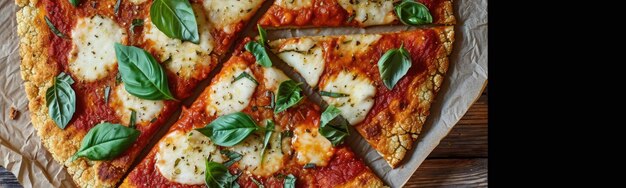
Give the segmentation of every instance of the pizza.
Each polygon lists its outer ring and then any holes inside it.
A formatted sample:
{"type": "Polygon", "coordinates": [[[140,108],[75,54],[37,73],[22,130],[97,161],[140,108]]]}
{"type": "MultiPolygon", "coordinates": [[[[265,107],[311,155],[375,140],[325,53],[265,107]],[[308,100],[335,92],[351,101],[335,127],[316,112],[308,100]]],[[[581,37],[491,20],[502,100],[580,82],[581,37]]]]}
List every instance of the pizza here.
{"type": "Polygon", "coordinates": [[[16,4],[21,7],[17,13],[18,33],[20,37],[21,73],[24,80],[32,121],[43,143],[55,160],[64,165],[77,184],[82,187],[113,187],[119,182],[136,157],[152,136],[179,107],[181,101],[190,95],[198,82],[205,79],[228,49],[264,0],[232,1],[208,0],[200,1],[158,0],[16,0],[16,4]]]}
{"type": "MultiPolygon", "coordinates": [[[[392,167],[396,167],[410,150],[418,137],[429,113],[430,106],[442,84],[446,72],[448,68],[448,56],[451,52],[454,39],[453,26],[441,26],[424,29],[394,33],[292,38],[273,41],[269,44],[278,57],[282,59],[304,78],[309,85],[317,89],[323,100],[341,110],[341,114],[384,158],[392,167]],[[395,80],[395,86],[390,88],[386,82],[398,75],[381,75],[380,59],[391,50],[403,48],[411,61],[404,70],[406,75],[395,80]]],[[[398,68],[393,66],[385,66],[387,70],[398,68]]]]}
{"type": "Polygon", "coordinates": [[[122,183],[120,187],[151,187],[155,186],[174,187],[182,186],[199,187],[206,186],[237,187],[233,184],[243,187],[354,187],[358,186],[379,187],[383,186],[382,181],[345,145],[332,143],[317,130],[324,121],[319,107],[302,96],[298,85],[289,85],[293,81],[277,68],[260,66],[250,52],[244,52],[242,44],[191,106],[184,109],[180,118],[150,152],[146,158],[132,171],[122,183]],[[297,98],[298,102],[286,108],[282,108],[281,98],[286,97],[297,98]],[[249,122],[249,126],[244,125],[249,122]]]}
{"type": "MultiPolygon", "coordinates": [[[[398,24],[400,21],[394,11],[394,4],[400,3],[400,0],[381,0],[371,1],[349,0],[276,0],[259,22],[260,26],[271,28],[291,28],[314,27],[331,27],[346,26],[363,27],[379,25],[398,24]]],[[[452,9],[452,0],[416,0],[427,8],[432,16],[432,23],[448,25],[454,24],[455,20],[452,9]]]]}

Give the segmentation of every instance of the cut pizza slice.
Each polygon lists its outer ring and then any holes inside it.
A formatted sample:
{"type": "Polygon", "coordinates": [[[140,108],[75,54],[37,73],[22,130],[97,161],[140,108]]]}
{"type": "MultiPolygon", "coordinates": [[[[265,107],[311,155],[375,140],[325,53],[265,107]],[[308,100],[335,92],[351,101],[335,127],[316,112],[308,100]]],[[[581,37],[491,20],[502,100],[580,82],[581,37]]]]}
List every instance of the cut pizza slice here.
{"type": "Polygon", "coordinates": [[[455,23],[455,19],[452,10],[452,0],[446,0],[404,0],[409,2],[404,4],[399,0],[383,0],[371,1],[367,0],[363,1],[355,0],[276,0],[274,3],[259,21],[260,26],[271,28],[290,28],[313,27],[328,27],[349,26],[364,27],[377,25],[398,24],[400,21],[416,25],[428,23],[450,25],[455,23]],[[395,9],[401,10],[401,14],[397,14],[395,9]]]}
{"type": "Polygon", "coordinates": [[[77,185],[81,187],[114,187],[152,136],[178,108],[181,100],[188,97],[199,81],[205,79],[249,20],[262,4],[263,0],[229,1],[207,0],[203,1],[123,0],[77,1],[37,0],[16,0],[16,4],[21,7],[17,14],[18,30],[20,41],[21,71],[28,99],[32,122],[45,147],[57,161],[65,166],[77,185]],[[159,20],[169,27],[157,28],[152,19],[159,20]],[[176,10],[165,8],[174,5],[176,10]],[[164,10],[150,12],[159,8],[164,10]]]}
{"type": "Polygon", "coordinates": [[[363,162],[356,157],[346,146],[335,146],[317,131],[320,121],[319,107],[305,99],[297,88],[301,88],[277,68],[260,66],[250,52],[241,52],[243,44],[238,49],[189,108],[184,108],[180,118],[142,161],[133,169],[122,183],[120,187],[174,187],[183,186],[202,187],[206,186],[227,187],[305,187],[350,187],[359,186],[382,187],[382,183],[363,162]],[[276,107],[283,104],[280,99],[285,97],[290,98],[297,102],[290,105],[282,112],[276,112],[276,107]]]}
{"type": "Polygon", "coordinates": [[[448,65],[448,56],[451,52],[454,34],[452,25],[394,33],[292,38],[273,41],[268,43],[276,55],[297,72],[313,87],[319,92],[325,102],[338,108],[343,116],[384,158],[393,167],[397,167],[414,145],[429,114],[429,108],[442,84],[448,65]]]}

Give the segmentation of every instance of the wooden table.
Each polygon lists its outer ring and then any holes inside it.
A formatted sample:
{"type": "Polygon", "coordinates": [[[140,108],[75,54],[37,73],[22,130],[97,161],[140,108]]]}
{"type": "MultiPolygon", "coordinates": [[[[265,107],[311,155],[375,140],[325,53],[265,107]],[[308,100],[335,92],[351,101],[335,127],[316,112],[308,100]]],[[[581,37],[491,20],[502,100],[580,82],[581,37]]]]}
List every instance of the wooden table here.
{"type": "MultiPolygon", "coordinates": [[[[405,187],[455,187],[459,186],[466,187],[487,187],[488,171],[488,124],[488,104],[487,89],[482,95],[458,123],[429,156],[407,183],[405,187]]],[[[21,187],[13,174],[0,167],[0,188],[5,188],[21,187]]]]}

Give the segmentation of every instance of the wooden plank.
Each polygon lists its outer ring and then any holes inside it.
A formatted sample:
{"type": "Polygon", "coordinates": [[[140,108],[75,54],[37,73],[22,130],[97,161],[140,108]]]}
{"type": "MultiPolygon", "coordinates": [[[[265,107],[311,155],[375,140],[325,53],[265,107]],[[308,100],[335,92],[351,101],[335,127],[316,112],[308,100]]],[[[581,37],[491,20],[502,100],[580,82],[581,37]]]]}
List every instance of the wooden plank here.
{"type": "Polygon", "coordinates": [[[488,158],[475,158],[473,159],[427,159],[420,167],[414,175],[410,178],[405,187],[409,188],[414,187],[488,187],[488,158]]]}

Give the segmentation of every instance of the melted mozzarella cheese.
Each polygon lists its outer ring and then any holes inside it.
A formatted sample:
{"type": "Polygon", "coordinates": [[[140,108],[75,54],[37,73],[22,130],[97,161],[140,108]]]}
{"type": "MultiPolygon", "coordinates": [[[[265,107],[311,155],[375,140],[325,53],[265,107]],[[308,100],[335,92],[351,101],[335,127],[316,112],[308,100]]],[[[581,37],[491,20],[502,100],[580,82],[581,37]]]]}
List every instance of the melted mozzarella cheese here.
{"type": "Polygon", "coordinates": [[[240,111],[247,107],[255,90],[257,85],[254,82],[247,78],[242,78],[236,81],[235,78],[244,72],[245,72],[254,77],[254,75],[249,68],[242,64],[235,64],[231,67],[223,67],[224,72],[219,76],[217,81],[214,81],[210,87],[208,104],[206,110],[209,115],[214,115],[219,116],[229,114],[240,111]]]}
{"type": "Polygon", "coordinates": [[[130,2],[137,5],[143,3],[147,1],[148,0],[129,0],[130,2]]]}
{"type": "Polygon", "coordinates": [[[268,67],[270,68],[263,67],[265,88],[266,86],[267,90],[269,90],[274,92],[274,94],[277,94],[278,89],[281,83],[285,81],[290,80],[282,71],[278,69],[273,67],[268,67]]]}
{"type": "Polygon", "coordinates": [[[168,70],[184,78],[189,78],[193,76],[197,68],[210,65],[210,55],[213,49],[216,44],[211,34],[211,29],[203,10],[198,6],[193,6],[198,25],[198,29],[200,40],[199,44],[195,44],[189,41],[181,41],[180,39],[170,38],[158,29],[149,19],[143,30],[143,36],[144,43],[152,44],[154,45],[148,45],[149,50],[157,54],[157,60],[163,63],[168,70]]]}
{"type": "Polygon", "coordinates": [[[293,10],[297,10],[306,7],[311,7],[312,5],[312,0],[276,0],[274,3],[274,4],[283,8],[293,10]]]}
{"type": "Polygon", "coordinates": [[[165,104],[162,100],[149,100],[141,99],[128,93],[124,88],[124,84],[119,84],[111,94],[109,103],[114,110],[116,114],[121,120],[122,124],[129,124],[132,109],[136,112],[136,122],[138,123],[150,121],[154,118],[158,117],[162,110],[165,104]]]}
{"type": "Polygon", "coordinates": [[[159,142],[158,147],[158,151],[155,158],[156,162],[155,164],[160,173],[167,179],[171,181],[183,184],[205,184],[205,160],[209,159],[209,160],[220,163],[225,161],[224,157],[219,153],[219,149],[210,141],[210,139],[198,131],[193,130],[188,133],[184,133],[181,131],[175,131],[170,133],[159,142]]]}
{"type": "Polygon", "coordinates": [[[326,83],[321,84],[320,88],[324,91],[337,93],[348,94],[348,97],[339,97],[337,98],[324,96],[322,97],[325,101],[341,110],[341,114],[350,124],[354,125],[364,120],[369,111],[372,107],[374,103],[374,97],[376,93],[376,89],[371,80],[365,75],[354,72],[343,71],[336,75],[330,78],[326,83]]]}
{"type": "Polygon", "coordinates": [[[367,26],[372,25],[376,25],[385,24],[393,22],[396,18],[393,8],[393,0],[366,1],[342,0],[338,0],[339,4],[351,15],[354,15],[354,20],[355,20],[367,26]]]}
{"type": "Polygon", "coordinates": [[[277,125],[276,129],[270,138],[270,141],[265,151],[264,161],[261,164],[261,151],[263,147],[264,136],[253,134],[251,135],[242,142],[232,147],[231,150],[243,155],[242,159],[238,163],[238,168],[245,171],[249,172],[254,175],[263,176],[268,176],[279,170],[283,167],[283,161],[285,156],[282,151],[278,138],[281,131],[277,125]]]}
{"type": "Polygon", "coordinates": [[[371,50],[370,46],[379,40],[383,36],[378,34],[366,34],[362,35],[348,35],[342,38],[337,42],[338,46],[334,52],[343,54],[343,57],[352,58],[350,57],[354,54],[362,53],[368,50],[371,50]]]}
{"type": "Polygon", "coordinates": [[[295,152],[296,158],[296,162],[301,165],[304,165],[310,163],[316,164],[316,166],[326,166],[330,160],[333,155],[335,150],[332,146],[331,142],[326,138],[318,133],[317,127],[309,126],[297,126],[293,132],[294,136],[292,140],[292,146],[295,152]]]}
{"type": "MultiPolygon", "coordinates": [[[[302,39],[288,41],[277,51],[279,52],[278,56],[289,65],[295,69],[306,81],[309,85],[314,86],[318,83],[320,77],[323,72],[325,63],[323,56],[323,51],[321,45],[317,45],[313,39],[307,38],[300,38],[302,39]]],[[[273,45],[277,43],[271,44],[273,45]]]]}
{"type": "Polygon", "coordinates": [[[114,49],[114,43],[126,43],[127,37],[124,29],[120,28],[113,20],[98,15],[88,18],[79,18],[75,26],[71,32],[71,36],[73,45],[68,57],[70,72],[79,79],[85,81],[94,81],[103,78],[116,69],[116,64],[117,60],[114,49]]]}
{"type": "Polygon", "coordinates": [[[241,21],[248,20],[259,7],[263,0],[236,0],[238,1],[230,0],[204,0],[203,4],[205,11],[209,13],[209,20],[213,25],[216,29],[221,30],[229,34],[235,32],[235,26],[241,22],[241,21]]]}

